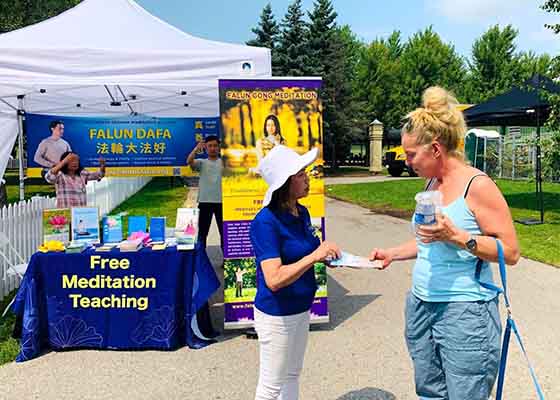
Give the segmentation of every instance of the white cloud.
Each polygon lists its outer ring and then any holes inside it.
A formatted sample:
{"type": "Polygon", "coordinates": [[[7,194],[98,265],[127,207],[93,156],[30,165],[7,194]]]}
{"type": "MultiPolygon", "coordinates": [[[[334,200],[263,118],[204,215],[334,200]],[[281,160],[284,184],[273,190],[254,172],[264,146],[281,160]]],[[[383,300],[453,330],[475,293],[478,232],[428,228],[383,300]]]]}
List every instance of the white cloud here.
{"type": "Polygon", "coordinates": [[[489,21],[505,16],[519,15],[528,7],[536,8],[537,6],[534,1],[528,0],[434,0],[424,2],[430,10],[455,22],[467,23],[489,21]]]}
{"type": "Polygon", "coordinates": [[[560,47],[560,35],[556,35],[550,30],[544,27],[545,24],[560,23],[560,15],[547,12],[539,8],[545,0],[436,0],[428,1],[424,3],[427,10],[435,15],[446,19],[448,23],[455,24],[458,31],[463,27],[475,28],[482,32],[491,26],[497,24],[503,26],[510,24],[519,31],[518,42],[520,50],[532,50],[538,53],[545,52],[555,55],[560,47]]]}

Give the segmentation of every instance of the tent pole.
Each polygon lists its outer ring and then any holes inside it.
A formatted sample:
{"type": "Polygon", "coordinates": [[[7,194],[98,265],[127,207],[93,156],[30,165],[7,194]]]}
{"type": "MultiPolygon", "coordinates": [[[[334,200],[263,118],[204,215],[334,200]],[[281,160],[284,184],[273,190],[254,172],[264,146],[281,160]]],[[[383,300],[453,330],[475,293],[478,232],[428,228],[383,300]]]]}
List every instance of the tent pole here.
{"type": "Polygon", "coordinates": [[[499,174],[499,178],[502,178],[503,176],[503,163],[502,159],[503,155],[503,137],[500,133],[500,135],[498,139],[498,159],[499,167],[498,165],[499,174]]]}
{"type": "Polygon", "coordinates": [[[477,163],[478,145],[478,136],[475,135],[475,148],[474,159],[474,163],[473,167],[475,168],[479,168],[477,167],[477,163]]]}
{"type": "Polygon", "coordinates": [[[483,172],[486,173],[487,173],[487,137],[484,137],[484,153],[483,168],[483,172]]]}
{"type": "Polygon", "coordinates": [[[536,87],[537,93],[536,121],[537,122],[536,139],[536,153],[537,158],[536,171],[536,186],[537,199],[540,212],[540,220],[541,224],[544,223],[544,205],[542,187],[541,152],[540,137],[541,139],[540,130],[540,99],[539,95],[540,83],[540,74],[537,74],[537,83],[536,87]]]}
{"type": "Polygon", "coordinates": [[[25,199],[24,179],[25,181],[24,170],[24,156],[23,133],[23,127],[24,105],[24,95],[17,95],[18,103],[18,108],[17,112],[18,124],[18,148],[19,170],[19,196],[21,202],[25,199]]]}

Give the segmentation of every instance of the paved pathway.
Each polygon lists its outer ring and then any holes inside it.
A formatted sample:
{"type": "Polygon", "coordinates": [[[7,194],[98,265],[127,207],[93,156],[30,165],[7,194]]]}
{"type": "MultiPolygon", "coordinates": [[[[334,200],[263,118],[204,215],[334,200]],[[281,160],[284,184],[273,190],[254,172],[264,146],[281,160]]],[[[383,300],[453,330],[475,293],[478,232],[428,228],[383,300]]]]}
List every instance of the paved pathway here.
{"type": "MultiPolygon", "coordinates": [[[[173,352],[75,351],[46,354],[32,361],[0,367],[0,399],[57,399],[135,399],[252,400],[257,379],[258,357],[257,342],[236,333],[226,333],[216,345],[197,351],[183,348],[173,352]]],[[[403,306],[406,292],[410,284],[412,262],[402,262],[384,271],[330,270],[329,292],[331,312],[331,324],[312,328],[301,384],[301,400],[347,400],[414,399],[413,376],[403,337],[403,306]]],[[[509,281],[513,308],[529,353],[548,399],[558,398],[560,391],[560,328],[560,304],[557,293],[560,286],[560,269],[523,259],[518,266],[510,269],[509,281]]],[[[366,255],[372,246],[390,246],[410,237],[411,233],[408,221],[371,213],[362,208],[333,200],[327,200],[327,235],[351,252],[366,255]]],[[[507,399],[535,399],[528,372],[516,344],[512,343],[505,395],[507,399]]],[[[217,325],[224,314],[221,307],[222,296],[218,293],[214,298],[213,311],[217,325]]],[[[212,258],[219,264],[219,255],[215,246],[209,249],[212,258]]],[[[218,244],[215,226],[209,243],[218,244]]]]}
{"type": "Polygon", "coordinates": [[[394,177],[382,175],[377,175],[375,176],[359,176],[351,177],[353,176],[341,177],[325,177],[325,184],[329,185],[332,184],[342,184],[365,183],[374,182],[395,181],[402,180],[419,179],[417,178],[412,178],[404,174],[402,177],[394,177]]]}

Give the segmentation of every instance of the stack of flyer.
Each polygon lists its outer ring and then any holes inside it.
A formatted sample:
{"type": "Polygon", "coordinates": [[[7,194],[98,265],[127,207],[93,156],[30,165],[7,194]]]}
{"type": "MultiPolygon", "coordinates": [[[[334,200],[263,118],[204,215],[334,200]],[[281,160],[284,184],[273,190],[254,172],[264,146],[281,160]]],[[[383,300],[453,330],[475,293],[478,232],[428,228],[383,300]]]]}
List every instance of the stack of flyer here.
{"type": "Polygon", "coordinates": [[[141,238],[137,238],[139,239],[126,240],[122,241],[118,246],[121,252],[132,252],[137,251],[141,249],[143,245],[143,242],[141,238]]]}
{"type": "Polygon", "coordinates": [[[103,218],[102,222],[103,244],[116,244],[120,243],[123,239],[123,224],[122,213],[117,215],[108,215],[103,218]]]}
{"type": "Polygon", "coordinates": [[[104,245],[95,248],[95,251],[98,252],[108,252],[112,250],[116,245],[114,244],[102,244],[104,245]]]}
{"type": "Polygon", "coordinates": [[[80,253],[87,249],[89,247],[86,243],[82,242],[70,242],[66,247],[66,253],[69,254],[76,253],[80,253]]]}

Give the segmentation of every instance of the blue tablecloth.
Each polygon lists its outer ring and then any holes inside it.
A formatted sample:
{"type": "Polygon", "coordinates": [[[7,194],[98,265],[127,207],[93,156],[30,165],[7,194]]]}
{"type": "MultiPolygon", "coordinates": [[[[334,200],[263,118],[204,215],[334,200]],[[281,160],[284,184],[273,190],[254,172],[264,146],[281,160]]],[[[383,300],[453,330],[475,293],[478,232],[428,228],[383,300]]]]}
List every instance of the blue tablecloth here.
{"type": "Polygon", "coordinates": [[[193,349],[203,347],[209,343],[193,335],[191,323],[199,309],[220,285],[204,249],[189,251],[178,251],[172,247],[161,251],[146,249],[136,252],[121,253],[118,249],[105,253],[89,250],[79,254],[51,253],[37,253],[33,254],[11,310],[23,318],[20,352],[16,360],[20,362],[37,357],[46,347],[58,350],[73,348],[118,349],[173,349],[186,344],[193,349]],[[107,261],[103,269],[98,258],[115,260],[112,266],[107,261]],[[123,259],[127,259],[130,265],[125,269],[127,262],[112,270],[123,259]]]}

